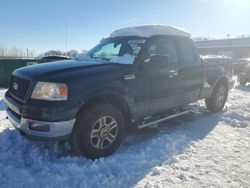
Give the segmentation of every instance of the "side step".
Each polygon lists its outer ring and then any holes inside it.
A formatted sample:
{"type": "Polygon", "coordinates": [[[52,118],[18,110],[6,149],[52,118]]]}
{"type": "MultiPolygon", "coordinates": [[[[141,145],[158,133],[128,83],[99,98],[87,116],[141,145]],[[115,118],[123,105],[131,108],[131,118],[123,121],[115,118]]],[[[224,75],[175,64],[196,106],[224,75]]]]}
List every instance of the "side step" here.
{"type": "Polygon", "coordinates": [[[155,124],[160,123],[164,121],[178,117],[192,112],[191,110],[187,110],[189,111],[185,111],[174,114],[160,119],[146,123],[140,125],[139,124],[137,128],[140,129],[142,129],[146,127],[151,126],[155,124]]]}

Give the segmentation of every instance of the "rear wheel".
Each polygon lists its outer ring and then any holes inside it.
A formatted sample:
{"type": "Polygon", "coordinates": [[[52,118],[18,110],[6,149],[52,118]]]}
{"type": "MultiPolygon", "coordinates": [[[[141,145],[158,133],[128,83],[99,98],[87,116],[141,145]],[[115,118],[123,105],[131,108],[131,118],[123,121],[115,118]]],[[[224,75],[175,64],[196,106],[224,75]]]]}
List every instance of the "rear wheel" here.
{"type": "Polygon", "coordinates": [[[226,83],[221,81],[216,85],[212,94],[209,98],[205,99],[206,107],[210,112],[218,112],[222,110],[223,109],[228,96],[228,88],[226,84],[226,83]]]}
{"type": "Polygon", "coordinates": [[[73,133],[73,137],[72,139],[74,148],[78,154],[84,155],[88,158],[95,159],[95,158],[104,157],[109,155],[113,153],[119,146],[121,142],[124,135],[124,119],[119,109],[112,105],[106,104],[102,105],[94,106],[88,110],[86,110],[79,114],[73,133]]]}

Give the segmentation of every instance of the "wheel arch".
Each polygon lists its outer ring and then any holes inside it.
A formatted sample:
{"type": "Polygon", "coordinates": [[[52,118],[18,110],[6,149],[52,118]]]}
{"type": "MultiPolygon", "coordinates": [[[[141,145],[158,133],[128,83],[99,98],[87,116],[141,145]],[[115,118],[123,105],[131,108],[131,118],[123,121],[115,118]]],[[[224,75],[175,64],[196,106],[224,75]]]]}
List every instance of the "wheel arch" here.
{"type": "Polygon", "coordinates": [[[228,79],[226,76],[222,76],[218,78],[215,82],[213,86],[213,90],[214,90],[216,86],[220,83],[225,83],[227,87],[228,88],[229,88],[229,84],[228,79]]]}
{"type": "MultiPolygon", "coordinates": [[[[128,100],[126,100],[124,96],[117,92],[111,91],[103,91],[88,98],[80,107],[76,115],[76,118],[80,116],[79,115],[80,113],[84,113],[85,110],[87,110],[92,107],[99,104],[111,104],[120,109],[123,116],[124,116],[125,124],[126,126],[129,122],[130,124],[131,116],[131,108],[129,104],[128,100]]],[[[127,125],[126,127],[128,127],[127,125]]]]}

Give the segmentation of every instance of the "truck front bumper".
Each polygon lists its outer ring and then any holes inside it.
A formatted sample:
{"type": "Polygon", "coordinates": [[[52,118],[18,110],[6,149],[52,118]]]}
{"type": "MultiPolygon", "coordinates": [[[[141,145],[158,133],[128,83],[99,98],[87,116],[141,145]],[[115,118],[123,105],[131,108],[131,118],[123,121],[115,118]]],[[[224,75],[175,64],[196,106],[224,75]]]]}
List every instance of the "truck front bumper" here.
{"type": "Polygon", "coordinates": [[[45,140],[64,140],[68,138],[71,135],[75,121],[75,119],[73,119],[66,121],[60,121],[56,122],[44,121],[35,120],[27,118],[22,117],[19,113],[19,109],[6,98],[5,97],[4,101],[7,106],[6,113],[7,111],[7,116],[9,120],[12,124],[20,133],[28,138],[42,141],[45,140]]]}

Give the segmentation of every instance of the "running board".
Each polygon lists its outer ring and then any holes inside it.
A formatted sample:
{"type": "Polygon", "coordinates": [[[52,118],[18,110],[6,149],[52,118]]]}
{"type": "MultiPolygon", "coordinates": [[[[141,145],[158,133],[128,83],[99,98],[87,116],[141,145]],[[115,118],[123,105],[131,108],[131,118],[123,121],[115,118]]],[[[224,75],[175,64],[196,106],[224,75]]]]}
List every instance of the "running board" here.
{"type": "Polygon", "coordinates": [[[151,126],[155,124],[160,123],[164,121],[178,117],[192,112],[193,111],[189,110],[187,111],[186,111],[174,114],[160,119],[147,123],[140,125],[136,128],[141,129],[142,129],[146,127],[151,126]]]}

